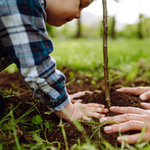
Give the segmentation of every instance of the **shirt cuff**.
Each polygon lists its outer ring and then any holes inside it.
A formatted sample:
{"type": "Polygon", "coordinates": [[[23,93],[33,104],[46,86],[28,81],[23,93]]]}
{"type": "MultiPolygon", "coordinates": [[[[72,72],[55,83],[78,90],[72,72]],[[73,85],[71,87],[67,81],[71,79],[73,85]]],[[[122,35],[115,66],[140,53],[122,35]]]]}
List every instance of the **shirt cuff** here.
{"type": "Polygon", "coordinates": [[[46,94],[40,90],[36,90],[33,92],[34,96],[34,97],[38,98],[47,106],[49,110],[54,111],[59,111],[63,109],[63,108],[67,106],[70,101],[70,97],[68,93],[66,92],[62,93],[62,95],[57,98],[59,99],[55,99],[49,98],[51,97],[47,94],[46,94]]]}

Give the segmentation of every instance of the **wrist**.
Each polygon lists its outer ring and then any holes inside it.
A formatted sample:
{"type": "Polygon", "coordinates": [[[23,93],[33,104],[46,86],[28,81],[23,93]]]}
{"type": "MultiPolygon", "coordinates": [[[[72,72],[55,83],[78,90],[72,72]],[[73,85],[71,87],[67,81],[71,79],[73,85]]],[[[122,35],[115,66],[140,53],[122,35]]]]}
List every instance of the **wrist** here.
{"type": "Polygon", "coordinates": [[[73,113],[74,109],[73,110],[73,105],[70,101],[68,104],[68,105],[61,110],[60,111],[56,111],[55,113],[58,117],[66,120],[70,120],[71,117],[73,113]]]}

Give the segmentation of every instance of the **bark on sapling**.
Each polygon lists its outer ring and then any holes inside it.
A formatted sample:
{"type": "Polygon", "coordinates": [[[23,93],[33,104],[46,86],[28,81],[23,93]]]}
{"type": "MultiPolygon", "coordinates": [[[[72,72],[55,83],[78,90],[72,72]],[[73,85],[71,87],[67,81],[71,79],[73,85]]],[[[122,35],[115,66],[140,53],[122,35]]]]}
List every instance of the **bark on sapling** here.
{"type": "Polygon", "coordinates": [[[102,0],[103,6],[103,22],[102,20],[103,24],[103,52],[104,66],[103,64],[104,72],[105,88],[105,97],[108,107],[109,107],[111,106],[110,93],[109,76],[108,78],[108,60],[107,45],[108,30],[107,19],[107,0],[102,0]]]}

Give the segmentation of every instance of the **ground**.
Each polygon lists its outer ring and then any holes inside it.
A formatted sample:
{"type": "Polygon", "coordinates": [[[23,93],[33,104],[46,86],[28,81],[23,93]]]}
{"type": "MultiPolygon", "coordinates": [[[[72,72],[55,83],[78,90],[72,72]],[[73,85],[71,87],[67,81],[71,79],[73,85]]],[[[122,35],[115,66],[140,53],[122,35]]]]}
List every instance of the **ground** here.
{"type": "MultiPolygon", "coordinates": [[[[64,137],[62,133],[62,129],[60,125],[60,120],[54,113],[48,114],[49,111],[45,105],[37,100],[34,99],[32,92],[27,86],[20,75],[16,72],[12,74],[3,71],[0,75],[0,89],[10,91],[10,95],[14,92],[18,92],[14,96],[5,98],[6,105],[6,109],[5,114],[7,114],[10,110],[10,106],[17,106],[17,109],[13,112],[16,119],[20,117],[32,107],[36,102],[37,104],[34,110],[24,117],[27,120],[31,120],[35,116],[40,114],[44,123],[45,120],[51,120],[52,127],[50,132],[44,127],[45,134],[49,142],[55,141],[56,143],[54,146],[57,146],[57,141],[62,143],[61,149],[65,149],[65,144],[64,137]]],[[[83,99],[83,103],[87,103],[90,102],[103,104],[107,105],[104,98],[104,80],[96,80],[91,77],[81,75],[71,69],[65,67],[61,69],[66,76],[66,83],[69,94],[72,94],[81,91],[85,91],[89,90],[94,92],[90,95],[88,93],[80,98],[83,99]]],[[[116,139],[118,135],[118,133],[109,134],[105,134],[103,130],[104,125],[100,128],[100,132],[97,132],[100,126],[98,118],[92,120],[98,123],[93,123],[81,122],[83,128],[80,132],[72,123],[64,121],[64,127],[66,134],[68,145],[70,147],[79,142],[79,138],[81,143],[86,141],[86,136],[87,136],[98,145],[102,144],[102,137],[113,146],[120,146],[116,139]]],[[[131,106],[140,107],[140,102],[139,97],[128,94],[117,92],[116,89],[125,86],[133,86],[131,85],[138,86],[142,85],[145,86],[150,84],[144,81],[132,82],[125,82],[125,80],[117,78],[110,84],[111,90],[111,96],[112,106],[131,106]]],[[[19,140],[20,144],[27,144],[34,141],[29,132],[36,129],[31,126],[30,128],[19,130],[17,133],[19,140]]],[[[10,143],[11,137],[9,138],[0,138],[0,141],[6,142],[8,149],[11,147],[10,143]]],[[[110,111],[107,116],[113,115],[110,111]]],[[[41,131],[41,137],[45,138],[41,131]]],[[[124,134],[130,134],[134,132],[129,132],[124,134]]]]}

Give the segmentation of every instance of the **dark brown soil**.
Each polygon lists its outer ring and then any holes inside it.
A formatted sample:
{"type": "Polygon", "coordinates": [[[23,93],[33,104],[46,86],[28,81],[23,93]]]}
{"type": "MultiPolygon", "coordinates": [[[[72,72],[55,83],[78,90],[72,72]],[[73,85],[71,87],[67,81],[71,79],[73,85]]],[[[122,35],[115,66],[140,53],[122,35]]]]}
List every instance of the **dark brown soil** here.
{"type": "MultiPolygon", "coordinates": [[[[18,94],[12,97],[5,99],[6,103],[6,109],[5,114],[9,113],[7,108],[12,105],[15,106],[20,103],[18,107],[14,112],[16,118],[20,117],[24,113],[31,108],[30,102],[34,103],[35,101],[32,95],[32,91],[27,87],[22,78],[18,73],[18,72],[11,74],[4,72],[0,72],[0,90],[8,90],[8,92],[11,88],[13,92],[18,92],[18,94]]],[[[80,99],[83,99],[83,103],[88,103],[90,102],[104,104],[107,106],[104,96],[104,92],[98,92],[104,89],[103,80],[99,81],[97,79],[96,84],[90,84],[93,83],[93,78],[79,75],[75,72],[68,68],[64,68],[61,70],[65,70],[64,75],[65,73],[67,80],[67,84],[71,80],[70,73],[71,71],[76,76],[75,80],[70,84],[67,87],[69,94],[75,93],[79,91],[91,90],[94,93],[91,95],[87,94],[80,99]]],[[[120,146],[116,139],[118,135],[118,133],[109,134],[105,134],[103,130],[103,125],[100,130],[101,136],[101,140],[96,132],[93,137],[94,130],[95,132],[95,127],[99,125],[99,123],[95,124],[83,122],[81,122],[84,128],[82,132],[78,131],[73,124],[69,122],[65,122],[64,127],[66,132],[67,140],[69,147],[71,147],[78,142],[79,138],[81,143],[85,141],[85,137],[83,131],[88,137],[92,136],[92,140],[98,145],[101,144],[102,137],[112,145],[115,146],[120,146]]],[[[140,107],[140,102],[139,97],[128,94],[117,92],[115,89],[124,86],[131,86],[131,84],[123,79],[116,79],[111,85],[111,96],[112,106],[127,106],[140,107]]],[[[48,132],[45,128],[46,135],[49,141],[50,142],[57,141],[62,143],[62,148],[60,149],[65,149],[64,139],[62,134],[60,124],[59,126],[60,121],[58,117],[54,113],[50,115],[44,113],[49,111],[44,104],[40,102],[37,107],[41,114],[43,120],[51,120],[54,125],[51,132],[48,132]]],[[[20,138],[20,143],[25,144],[30,143],[31,136],[24,130],[21,134],[17,134],[20,138]]],[[[38,115],[38,111],[34,110],[34,111],[27,115],[25,119],[31,119],[33,116],[38,115]]],[[[139,81],[133,84],[137,86],[140,85],[150,85],[149,83],[139,81]]],[[[108,112],[107,116],[115,115],[114,113],[108,112]]],[[[92,120],[99,122],[98,118],[92,120]]],[[[130,134],[134,132],[129,132],[124,134],[130,134]]],[[[41,135],[44,139],[42,132],[41,135]]]]}

